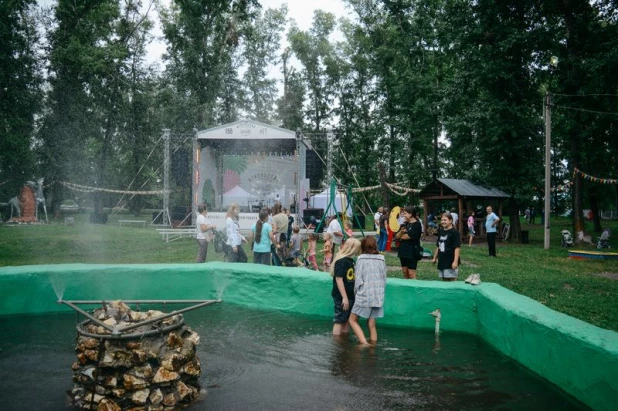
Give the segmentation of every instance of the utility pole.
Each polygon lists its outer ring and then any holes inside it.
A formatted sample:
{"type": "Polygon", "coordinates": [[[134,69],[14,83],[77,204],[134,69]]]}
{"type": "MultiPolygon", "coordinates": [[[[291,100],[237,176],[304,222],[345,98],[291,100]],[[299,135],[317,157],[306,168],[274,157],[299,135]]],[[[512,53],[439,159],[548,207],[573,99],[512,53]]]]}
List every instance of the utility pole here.
{"type": "Polygon", "coordinates": [[[558,58],[553,55],[550,59],[549,71],[550,70],[549,82],[545,97],[545,179],[544,202],[544,249],[548,250],[550,247],[550,214],[551,192],[551,114],[552,98],[550,90],[551,86],[552,75],[558,64],[558,58]]]}
{"type": "Polygon", "coordinates": [[[550,249],[550,210],[551,188],[551,93],[547,89],[545,99],[545,178],[544,201],[544,249],[550,249]]]}
{"type": "Polygon", "coordinates": [[[163,206],[163,211],[162,222],[163,226],[171,226],[171,220],[169,210],[169,199],[170,195],[169,180],[170,165],[171,161],[170,152],[170,129],[163,129],[164,151],[164,183],[163,206]]]}

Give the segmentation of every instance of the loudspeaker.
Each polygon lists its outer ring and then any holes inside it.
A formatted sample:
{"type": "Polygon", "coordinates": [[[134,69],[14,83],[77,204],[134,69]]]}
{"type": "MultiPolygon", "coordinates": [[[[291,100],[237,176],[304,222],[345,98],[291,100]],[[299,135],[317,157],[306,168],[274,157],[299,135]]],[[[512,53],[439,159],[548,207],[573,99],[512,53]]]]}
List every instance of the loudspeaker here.
{"type": "Polygon", "coordinates": [[[306,208],[303,212],[303,220],[306,218],[315,217],[316,219],[320,219],[324,213],[324,209],[320,208],[306,208]]]}
{"type": "Polygon", "coordinates": [[[353,228],[366,230],[365,229],[365,215],[357,215],[353,217],[352,218],[352,224],[353,228]],[[358,218],[358,223],[357,221],[358,218]]]}

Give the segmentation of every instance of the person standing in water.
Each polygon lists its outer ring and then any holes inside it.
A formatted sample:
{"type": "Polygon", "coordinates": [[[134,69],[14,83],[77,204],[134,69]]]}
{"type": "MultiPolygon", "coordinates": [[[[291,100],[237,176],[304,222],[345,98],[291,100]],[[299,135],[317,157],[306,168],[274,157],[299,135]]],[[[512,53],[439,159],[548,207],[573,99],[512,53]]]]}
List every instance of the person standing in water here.
{"type": "Polygon", "coordinates": [[[332,264],[330,270],[330,274],[333,278],[331,295],[334,303],[333,334],[336,336],[349,333],[349,318],[351,310],[354,304],[355,263],[353,258],[359,254],[360,250],[360,243],[356,238],[351,238],[341,247],[332,264]]]}
{"type": "Polygon", "coordinates": [[[448,212],[444,212],[441,217],[441,229],[438,234],[436,245],[437,247],[434,254],[433,263],[437,263],[439,276],[444,281],[457,281],[460,253],[460,235],[458,231],[454,229],[452,215],[448,212]]]}
{"type": "Polygon", "coordinates": [[[374,236],[366,236],[361,243],[361,254],[357,260],[355,268],[355,299],[349,319],[349,323],[360,343],[366,345],[368,342],[358,321],[359,317],[366,318],[370,337],[369,341],[374,345],[378,339],[376,324],[376,319],[384,317],[384,312],[383,308],[386,282],[386,268],[385,257],[378,252],[377,247],[377,243],[374,236]]]}

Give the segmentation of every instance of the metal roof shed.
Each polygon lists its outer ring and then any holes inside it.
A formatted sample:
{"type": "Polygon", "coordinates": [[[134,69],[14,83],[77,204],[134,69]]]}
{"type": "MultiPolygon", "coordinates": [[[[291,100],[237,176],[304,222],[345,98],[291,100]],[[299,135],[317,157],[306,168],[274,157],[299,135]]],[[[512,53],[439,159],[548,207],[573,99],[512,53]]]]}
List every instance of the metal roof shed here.
{"type": "MultiPolygon", "coordinates": [[[[482,238],[486,238],[485,228],[483,223],[485,206],[492,205],[495,211],[502,221],[502,201],[511,197],[508,194],[496,188],[488,188],[475,184],[469,180],[453,179],[436,179],[419,192],[419,196],[423,201],[424,216],[428,215],[430,211],[443,211],[435,209],[441,204],[456,203],[456,208],[459,218],[456,227],[460,233],[464,233],[464,223],[465,217],[469,211],[473,210],[476,212],[478,206],[481,205],[481,215],[475,215],[475,222],[477,237],[482,238]]],[[[427,236],[427,224],[425,223],[425,233],[427,236]]]]}

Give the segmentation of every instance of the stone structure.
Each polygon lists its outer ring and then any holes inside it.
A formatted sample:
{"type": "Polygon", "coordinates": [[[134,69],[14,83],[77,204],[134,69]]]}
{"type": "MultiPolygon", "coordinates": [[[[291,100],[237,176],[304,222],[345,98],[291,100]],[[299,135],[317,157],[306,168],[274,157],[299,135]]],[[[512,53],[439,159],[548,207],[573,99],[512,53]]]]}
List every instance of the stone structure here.
{"type": "MultiPolygon", "coordinates": [[[[77,360],[72,366],[74,386],[69,392],[72,404],[79,409],[114,411],[127,410],[176,410],[186,407],[200,398],[200,383],[201,365],[196,353],[196,346],[199,342],[199,336],[183,323],[182,315],[178,314],[149,325],[144,325],[131,331],[135,338],[114,338],[108,330],[89,320],[80,324],[76,348],[77,360]],[[162,331],[140,338],[145,333],[153,333],[153,329],[162,331]]],[[[122,327],[163,316],[163,312],[158,311],[136,312],[121,302],[112,302],[103,308],[95,310],[93,316],[108,325],[122,327]]]]}

